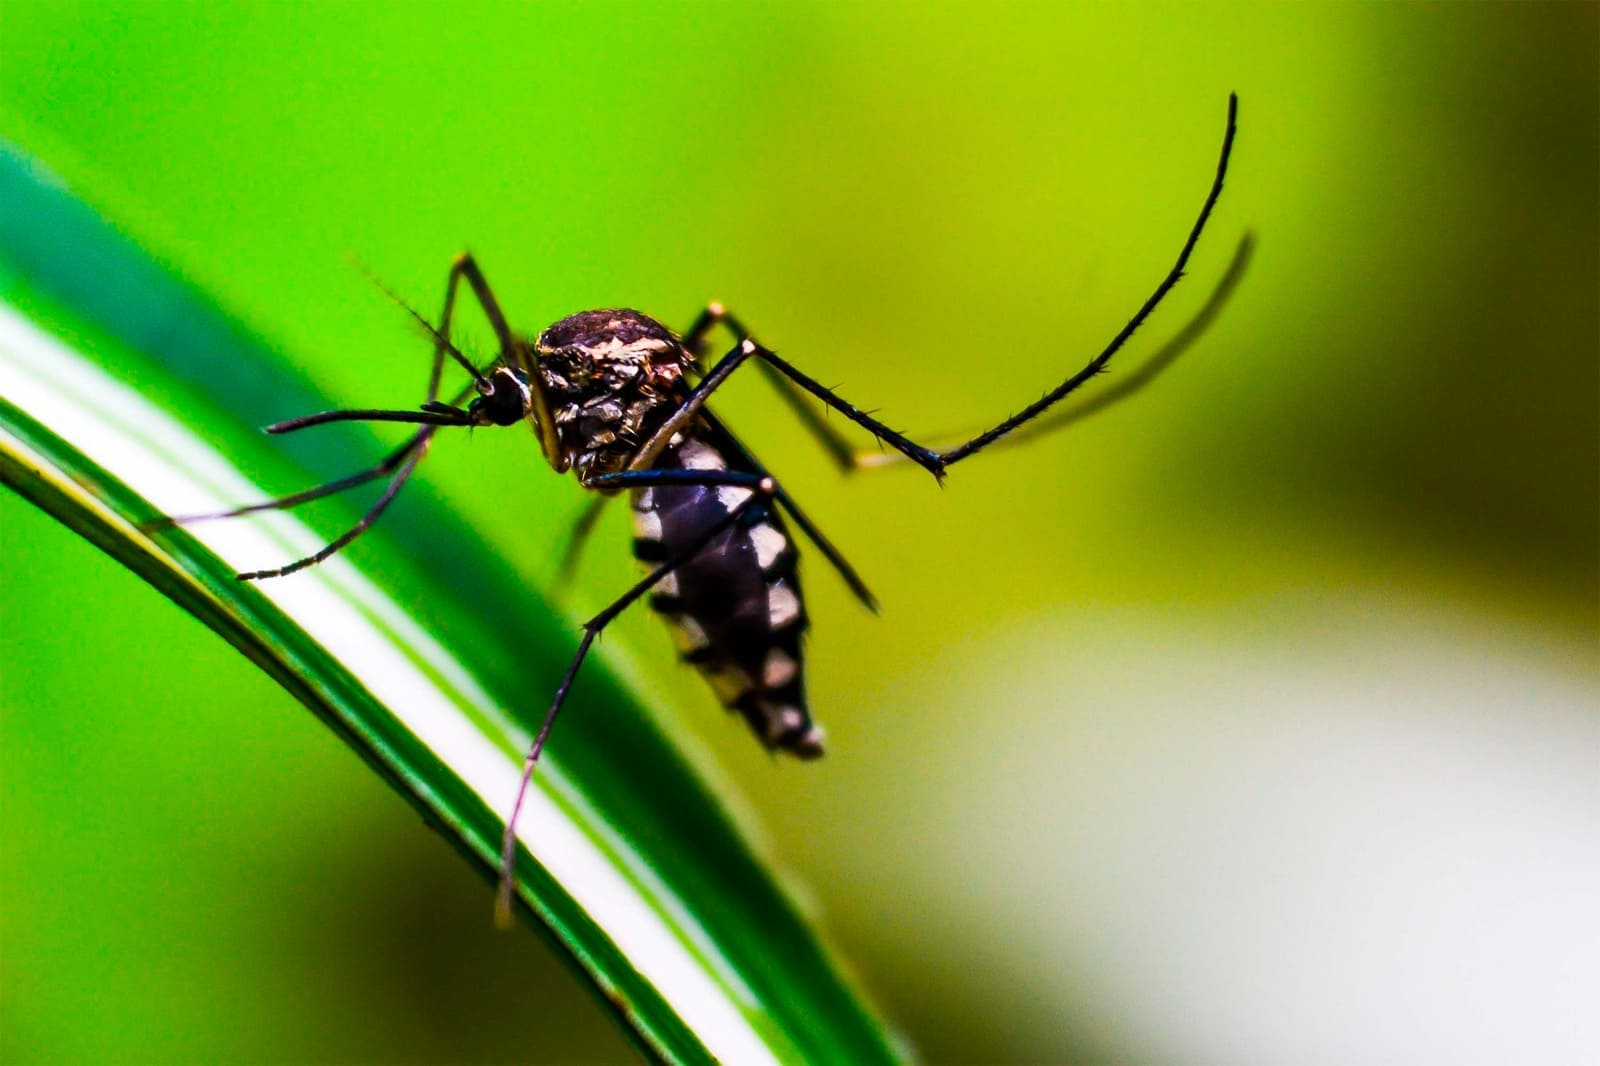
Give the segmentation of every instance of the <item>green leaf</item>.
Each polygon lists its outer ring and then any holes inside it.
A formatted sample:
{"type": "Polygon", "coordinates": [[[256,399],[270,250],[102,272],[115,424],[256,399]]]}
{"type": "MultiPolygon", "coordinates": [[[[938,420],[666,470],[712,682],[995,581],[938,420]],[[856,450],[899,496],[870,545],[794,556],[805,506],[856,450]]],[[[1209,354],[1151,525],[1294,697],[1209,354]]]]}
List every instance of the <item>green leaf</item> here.
{"type": "MultiPolygon", "coordinates": [[[[233,574],[305,555],[328,539],[284,512],[142,533],[161,514],[213,511],[269,497],[256,480],[305,484],[351,472],[349,456],[376,454],[364,427],[340,426],[268,446],[255,428],[284,411],[329,407],[290,367],[75,198],[34,160],[0,141],[0,479],[148,581],[259,665],[333,729],[491,881],[525,746],[577,641],[573,626],[476,541],[472,529],[424,493],[404,493],[371,549],[384,563],[381,580],[343,556],[287,579],[245,584],[233,574]]],[[[520,900],[651,1054],[674,1061],[890,1061],[906,1050],[871,1012],[769,864],[757,857],[719,797],[665,733],[646,696],[613,677],[601,656],[590,659],[518,823],[524,848],[515,883],[520,900]]]]}

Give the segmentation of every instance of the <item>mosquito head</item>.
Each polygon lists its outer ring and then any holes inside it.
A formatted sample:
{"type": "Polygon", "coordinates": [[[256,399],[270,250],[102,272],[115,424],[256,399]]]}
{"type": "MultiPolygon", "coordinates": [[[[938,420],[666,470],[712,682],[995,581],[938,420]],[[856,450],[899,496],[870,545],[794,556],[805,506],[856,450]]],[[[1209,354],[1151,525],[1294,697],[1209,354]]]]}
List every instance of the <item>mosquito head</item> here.
{"type": "Polygon", "coordinates": [[[502,366],[493,370],[479,387],[480,395],[472,400],[467,410],[477,424],[509,426],[528,418],[534,411],[534,400],[530,383],[525,374],[516,368],[502,366]]]}
{"type": "Polygon", "coordinates": [[[574,469],[582,479],[621,471],[634,459],[638,448],[683,401],[689,388],[685,375],[695,359],[671,331],[651,317],[630,309],[603,309],[574,314],[547,327],[531,345],[528,364],[536,399],[543,397],[550,411],[556,439],[551,461],[557,470],[574,469]]]}

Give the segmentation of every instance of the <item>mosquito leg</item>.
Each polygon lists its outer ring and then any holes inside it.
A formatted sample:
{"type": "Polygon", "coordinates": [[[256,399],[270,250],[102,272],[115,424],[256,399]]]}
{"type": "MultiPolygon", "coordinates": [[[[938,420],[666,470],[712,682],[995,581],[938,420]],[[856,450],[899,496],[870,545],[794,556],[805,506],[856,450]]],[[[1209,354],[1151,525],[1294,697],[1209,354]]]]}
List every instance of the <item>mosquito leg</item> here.
{"type": "MultiPolygon", "coordinates": [[[[854,568],[822,533],[784,489],[781,483],[775,482],[777,499],[797,525],[818,548],[865,607],[876,613],[879,609],[878,602],[854,568]]],[[[770,471],[745,449],[713,413],[705,410],[704,415],[708,422],[726,438],[726,443],[732,444],[741,453],[740,458],[762,476],[771,476],[770,471]]]]}
{"type": "MultiPolygon", "coordinates": [[[[473,377],[475,384],[482,381],[482,374],[465,359],[450,339],[451,325],[457,289],[458,273],[452,268],[447,281],[446,293],[437,328],[428,327],[434,338],[434,350],[425,402],[434,402],[438,397],[447,350],[459,356],[458,362],[466,366],[473,377]]],[[[403,304],[416,320],[427,326],[427,322],[407,305],[403,304]]]]}
{"type": "Polygon", "coordinates": [[[745,340],[744,345],[750,354],[758,357],[800,388],[820,399],[825,405],[865,429],[881,442],[888,445],[942,481],[946,462],[939,454],[913,441],[847,401],[789,364],[775,353],[751,340],[745,340]]]}
{"type": "Polygon", "coordinates": [[[264,502],[217,513],[162,518],[142,527],[151,530],[175,525],[291,508],[394,474],[392,482],[377,502],[351,530],[319,552],[279,569],[239,574],[241,581],[286,575],[326,559],[364,532],[392,501],[426,451],[432,436],[438,426],[472,426],[474,418],[457,405],[474,390],[484,395],[491,389],[482,373],[452,344],[449,335],[460,278],[467,277],[500,337],[504,354],[509,355],[510,332],[495,300],[471,256],[462,256],[452,265],[439,327],[430,323],[389,289],[373,279],[385,294],[410,314],[433,338],[434,344],[426,400],[419,411],[345,410],[320,413],[279,422],[267,427],[267,433],[286,433],[338,421],[402,422],[427,426],[375,466],[313,488],[264,502]],[[473,383],[458,392],[449,404],[438,401],[445,356],[449,355],[472,375],[473,383]]]}
{"type": "Polygon", "coordinates": [[[648,470],[676,434],[685,429],[701,412],[709,396],[719,387],[748,359],[756,357],[769,361],[803,388],[816,394],[831,406],[942,479],[944,466],[937,454],[917,444],[858,409],[800,372],[752,339],[745,338],[709,370],[679,407],[636,452],[629,466],[630,470],[648,470]]]}
{"type": "Polygon", "coordinates": [[[702,410],[707,399],[746,360],[759,349],[752,341],[746,340],[729,352],[705,375],[675,412],[637,450],[629,465],[629,471],[648,471],[674,436],[688,426],[702,410]]]}
{"type": "Polygon", "coordinates": [[[973,454],[1033,419],[1101,372],[1109,361],[1143,323],[1181,278],[1191,254],[1203,231],[1222,190],[1237,127],[1237,96],[1230,93],[1225,134],[1213,182],[1196,220],[1173,266],[1143,305],[1103,350],[1080,370],[1054,389],[1016,414],[960,445],[940,454],[941,465],[947,467],[973,454]]]}
{"type": "Polygon", "coordinates": [[[141,528],[147,531],[174,526],[235,517],[272,510],[285,510],[359,486],[392,473],[411,451],[418,447],[430,429],[415,433],[404,445],[392,452],[378,464],[370,468],[303,491],[260,503],[220,512],[182,516],[167,516],[144,524],[141,528]]]}
{"type": "MultiPolygon", "coordinates": [[[[752,357],[766,362],[793,382],[898,450],[942,479],[943,470],[939,455],[910,440],[844,400],[832,391],[809,378],[753,339],[746,333],[737,345],[708,371],[678,410],[667,420],[636,454],[630,469],[647,469],[672,436],[689,424],[700,412],[706,400],[739,366],[752,357]]],[[[711,305],[701,316],[701,320],[729,321],[729,316],[716,305],[711,305]]],[[[699,341],[708,327],[696,322],[689,333],[699,341]]],[[[848,447],[841,440],[837,446],[848,452],[848,447]]],[[[733,326],[736,332],[743,333],[742,327],[733,326]]]]}
{"type": "Polygon", "coordinates": [[[480,392],[486,391],[488,384],[481,371],[452,343],[449,336],[457,285],[457,274],[453,269],[447,287],[445,301],[439,326],[435,326],[405,300],[369,271],[364,271],[371,282],[396,305],[410,316],[433,341],[434,349],[430,372],[426,403],[430,403],[438,399],[446,355],[456,362],[472,377],[474,384],[480,392]]]}
{"type": "Polygon", "coordinates": [[[658,470],[626,471],[597,477],[591,480],[590,487],[601,488],[654,485],[699,485],[710,486],[729,485],[755,487],[770,483],[770,492],[794,519],[803,532],[816,544],[853,592],[870,611],[877,612],[879,607],[876,599],[851,565],[811,521],[773,477],[751,459],[752,464],[757,466],[757,472],[682,470],[658,470]]]}
{"type": "Polygon", "coordinates": [[[1253,233],[1246,233],[1240,240],[1232,260],[1205,303],[1183,328],[1142,364],[1114,384],[1056,414],[1027,426],[1007,439],[1005,444],[1020,443],[1046,435],[1083,420],[1141,391],[1195,344],[1215,320],[1242,278],[1253,255],[1255,240],[1253,233]]]}
{"type": "Polygon", "coordinates": [[[1129,322],[1096,357],[1050,392],[1011,417],[948,451],[936,452],[918,445],[842,400],[836,394],[795,369],[771,351],[760,347],[756,353],[805,391],[869,431],[941,480],[945,469],[1026,424],[1075,391],[1101,371],[1177,283],[1221,193],[1236,131],[1237,97],[1230,94],[1226,130],[1215,177],[1200,212],[1172,268],[1129,322]]]}
{"type": "Polygon", "coordinates": [[[445,307],[440,326],[440,332],[448,337],[457,287],[460,280],[466,279],[490,323],[500,347],[502,358],[511,358],[515,348],[515,342],[506,318],[474,257],[469,253],[462,253],[453,261],[449,274],[445,307]]]}
{"type": "MultiPolygon", "coordinates": [[[[380,497],[352,528],[319,551],[281,568],[237,574],[238,580],[256,580],[287,575],[323,561],[347,545],[371,526],[393,500],[427,452],[433,434],[442,426],[473,426],[481,423],[469,412],[443,403],[433,402],[416,412],[372,410],[332,411],[290,420],[267,427],[268,432],[284,433],[336,421],[386,421],[421,424],[427,427],[418,432],[407,446],[396,453],[400,458],[390,482],[380,497]]],[[[300,495],[304,496],[325,495],[324,486],[300,495]]],[[[273,505],[268,504],[242,510],[264,509],[273,505]]],[[[365,475],[355,475],[345,481],[353,481],[365,475]]]]}
{"type": "MultiPolygon", "coordinates": [[[[1029,442],[1086,419],[1141,391],[1196,344],[1220,314],[1242,279],[1253,256],[1255,241],[1254,234],[1246,233],[1240,240],[1228,267],[1199,311],[1159,349],[1134,370],[1111,385],[1079,402],[1066,404],[1063,408],[1016,431],[996,446],[1009,447],[1029,442]]],[[[857,452],[852,457],[855,469],[874,469],[906,462],[904,456],[896,452],[857,452]]],[[[973,434],[969,431],[961,435],[947,434],[942,437],[949,444],[933,446],[937,452],[951,449],[973,434]]]]}
{"type": "MultiPolygon", "coordinates": [[[[321,414],[283,421],[266,428],[269,433],[285,433],[332,421],[359,420],[386,421],[424,421],[431,425],[467,423],[464,412],[454,416],[443,413],[445,408],[458,409],[458,404],[484,381],[482,375],[450,341],[448,335],[456,289],[456,272],[452,271],[440,324],[437,329],[396,294],[369,273],[369,278],[394,302],[414,318],[433,337],[435,344],[424,411],[433,412],[429,417],[417,418],[413,412],[352,411],[321,414]],[[446,354],[455,358],[473,376],[474,384],[458,392],[449,404],[441,405],[437,398],[446,354]]],[[[431,435],[431,429],[419,432],[373,467],[303,491],[256,504],[216,513],[165,517],[145,524],[142,528],[150,530],[205,521],[235,517],[272,510],[284,510],[356,487],[388,475],[431,435]]]]}
{"type": "Polygon", "coordinates": [[[777,498],[799,527],[821,552],[863,605],[875,614],[879,612],[880,606],[876,598],[852,566],[781,487],[777,491],[777,498]]]}
{"type": "Polygon", "coordinates": [[[759,501],[770,499],[776,490],[771,478],[723,471],[673,471],[624,472],[607,476],[614,485],[649,483],[664,484],[743,484],[755,489],[685,550],[661,565],[583,625],[583,636],[525,758],[521,780],[503,836],[501,862],[502,876],[496,903],[496,922],[503,928],[510,925],[516,838],[515,826],[540,755],[575,678],[595,639],[609,623],[669,574],[693,558],[723,532],[731,528],[759,501]],[[687,475],[683,479],[666,475],[687,475]]]}
{"type": "MultiPolygon", "coordinates": [[[[1237,97],[1230,94],[1225,134],[1213,183],[1175,263],[1147,300],[1100,354],[1050,392],[1016,414],[972,438],[945,451],[935,451],[913,441],[843,399],[833,391],[809,377],[745,334],[739,346],[708,372],[690,398],[665,426],[675,432],[692,419],[708,393],[721,384],[743,360],[755,355],[794,385],[861,427],[942,481],[947,468],[1026,424],[1098,375],[1183,276],[1184,270],[1221,192],[1236,133],[1237,97]]],[[[729,316],[715,304],[704,311],[689,333],[698,344],[714,321],[730,322],[729,316]]],[[[856,461],[842,441],[827,447],[837,457],[849,454],[852,467],[856,461]]]]}
{"type": "Polygon", "coordinates": [[[402,461],[382,495],[353,527],[318,551],[281,568],[237,574],[238,581],[250,581],[285,576],[321,562],[345,547],[368,529],[391,503],[426,453],[435,428],[430,427],[419,432],[414,447],[402,461]]]}
{"type": "Polygon", "coordinates": [[[472,419],[457,406],[471,391],[488,392],[488,384],[481,371],[451,342],[450,333],[459,280],[466,275],[501,341],[503,354],[510,351],[510,332],[496,301],[471,257],[463,254],[451,267],[439,324],[437,328],[374,277],[381,290],[410,315],[429,333],[434,342],[426,399],[420,412],[362,410],[327,412],[279,422],[266,428],[269,433],[285,433],[335,421],[389,421],[423,423],[427,426],[374,467],[309,490],[231,511],[169,520],[183,522],[230,517],[268,510],[285,509],[376,480],[398,470],[387,489],[356,525],[319,552],[278,569],[239,574],[239,580],[254,580],[287,575],[326,559],[363,533],[389,505],[421,460],[438,425],[472,425],[472,419]],[[459,392],[448,405],[438,401],[445,359],[448,354],[472,376],[473,384],[459,392]]]}
{"type": "MultiPolygon", "coordinates": [[[[809,402],[795,385],[764,362],[757,362],[762,374],[777,390],[781,399],[802,424],[808,429],[836,466],[847,473],[866,465],[863,460],[879,453],[858,454],[848,440],[809,402]]],[[[683,337],[684,346],[698,358],[704,350],[707,337],[714,326],[723,325],[740,343],[752,337],[748,329],[719,302],[712,302],[701,311],[683,337]]]]}
{"type": "Polygon", "coordinates": [[[764,472],[750,472],[726,470],[668,469],[628,470],[595,476],[586,483],[586,487],[610,489],[640,487],[655,485],[696,486],[730,486],[755,488],[770,496],[776,496],[779,490],[770,475],[764,472]]]}
{"type": "Polygon", "coordinates": [[[748,334],[743,327],[726,309],[720,302],[713,301],[702,310],[682,337],[682,344],[697,358],[703,354],[708,335],[715,326],[723,323],[734,335],[737,340],[743,340],[748,334]]]}
{"type": "MultiPolygon", "coordinates": [[[[464,278],[473,291],[496,336],[500,349],[500,361],[511,366],[518,366],[533,374],[538,367],[523,364],[532,356],[525,358],[527,347],[517,343],[505,315],[475,259],[470,253],[461,253],[452,264],[447,285],[446,305],[439,332],[447,337],[458,283],[464,278]]],[[[534,420],[543,453],[553,461],[559,450],[559,439],[543,388],[533,388],[531,392],[534,420]]]]}

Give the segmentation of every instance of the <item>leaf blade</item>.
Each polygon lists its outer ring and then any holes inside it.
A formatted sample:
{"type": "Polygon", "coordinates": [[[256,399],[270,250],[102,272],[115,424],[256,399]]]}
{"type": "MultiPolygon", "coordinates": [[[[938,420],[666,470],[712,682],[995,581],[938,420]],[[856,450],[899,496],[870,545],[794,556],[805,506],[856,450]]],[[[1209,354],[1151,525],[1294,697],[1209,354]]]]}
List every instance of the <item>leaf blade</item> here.
{"type": "MultiPolygon", "coordinates": [[[[571,635],[556,612],[514,589],[513,569],[466,550],[466,574],[446,615],[502,638],[468,666],[344,559],[262,590],[232,580],[233,569],[320,540],[288,515],[273,515],[146,536],[137,528],[165,508],[194,513],[265,495],[180,421],[141,394],[187,397],[173,405],[192,415],[192,392],[134,389],[117,377],[148,385],[175,360],[187,385],[224,409],[234,399],[229,447],[260,448],[245,432],[263,393],[291,375],[180,285],[175,285],[63,191],[29,179],[11,150],[0,157],[0,244],[5,298],[30,312],[0,311],[0,396],[0,438],[4,479],[210,625],[309,705],[484,871],[493,870],[500,822],[516,777],[527,715],[508,716],[502,706],[527,707],[544,681],[479,660],[522,642],[570,647],[571,635]],[[131,271],[135,305],[74,302],[86,273],[110,289],[131,271]],[[73,272],[52,250],[95,246],[94,270],[73,272]],[[198,364],[245,366],[219,384],[198,364]],[[73,231],[71,241],[52,238],[51,220],[73,231]]],[[[566,723],[522,826],[540,862],[519,866],[519,894],[653,1054],[673,1060],[887,1060],[899,1054],[790,901],[638,699],[591,664],[583,724],[566,723]]],[[[400,522],[397,540],[458,564],[471,533],[446,513],[400,522]]]]}

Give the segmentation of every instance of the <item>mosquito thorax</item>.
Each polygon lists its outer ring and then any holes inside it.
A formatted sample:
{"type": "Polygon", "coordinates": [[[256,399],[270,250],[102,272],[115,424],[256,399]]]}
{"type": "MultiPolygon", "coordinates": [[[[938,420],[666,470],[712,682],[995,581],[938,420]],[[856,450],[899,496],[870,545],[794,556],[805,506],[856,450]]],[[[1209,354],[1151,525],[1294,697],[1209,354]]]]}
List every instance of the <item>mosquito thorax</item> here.
{"type": "Polygon", "coordinates": [[[694,359],[671,330],[640,312],[624,309],[586,311],[565,318],[548,327],[535,341],[535,364],[567,464],[583,479],[623,469],[635,451],[683,401],[689,391],[683,375],[694,359]]]}

